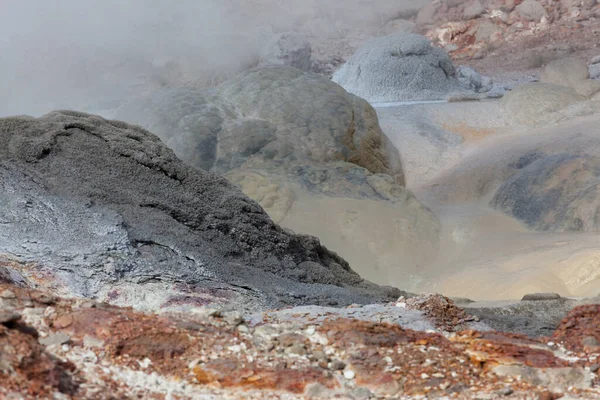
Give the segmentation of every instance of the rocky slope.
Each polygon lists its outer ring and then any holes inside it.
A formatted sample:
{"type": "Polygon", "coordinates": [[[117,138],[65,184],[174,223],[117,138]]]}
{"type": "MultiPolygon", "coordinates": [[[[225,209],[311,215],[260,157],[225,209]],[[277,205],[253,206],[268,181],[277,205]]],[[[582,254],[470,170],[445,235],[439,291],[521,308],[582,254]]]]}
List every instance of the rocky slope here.
{"type": "Polygon", "coordinates": [[[50,113],[41,118],[15,117],[0,119],[0,181],[2,185],[0,214],[2,223],[0,250],[2,261],[22,280],[70,295],[100,298],[145,309],[184,308],[199,304],[212,304],[255,309],[296,304],[334,304],[367,303],[396,297],[399,290],[382,288],[363,280],[342,258],[323,247],[317,238],[293,234],[277,226],[260,207],[223,178],[187,166],[155,136],[141,128],[87,114],[63,111],[50,113]]]}
{"type": "Polygon", "coordinates": [[[481,331],[459,331],[473,318],[442,296],[403,300],[387,307],[402,317],[400,325],[360,318],[361,308],[354,306],[344,310],[347,316],[338,318],[336,312],[298,313],[295,321],[282,321],[280,314],[265,314],[257,321],[246,321],[239,314],[218,312],[199,308],[195,313],[150,315],[93,301],[62,299],[46,293],[0,282],[0,395],[7,398],[113,399],[117,398],[196,399],[291,399],[342,398],[365,399],[403,398],[519,399],[600,398],[597,352],[600,347],[600,309],[598,305],[584,305],[573,309],[550,337],[534,339],[521,335],[481,331]],[[417,319],[428,331],[413,330],[417,319]]]}
{"type": "Polygon", "coordinates": [[[473,1],[449,1],[433,2],[421,10],[417,18],[418,30],[428,36],[436,43],[448,51],[453,59],[468,63],[484,74],[493,74],[510,71],[521,71],[538,68],[554,60],[573,54],[588,61],[590,57],[596,55],[595,45],[600,22],[598,15],[600,7],[596,1],[504,0],[475,0],[473,1]]]}

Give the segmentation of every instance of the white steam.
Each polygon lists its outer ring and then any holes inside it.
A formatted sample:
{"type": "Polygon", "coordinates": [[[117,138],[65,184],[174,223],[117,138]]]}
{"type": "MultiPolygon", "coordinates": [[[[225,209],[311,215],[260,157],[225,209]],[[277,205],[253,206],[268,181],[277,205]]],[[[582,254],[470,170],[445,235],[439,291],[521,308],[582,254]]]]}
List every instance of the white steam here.
{"type": "Polygon", "coordinates": [[[209,84],[255,64],[264,43],[276,32],[295,30],[304,32],[313,37],[339,38],[356,29],[378,28],[387,21],[412,12],[428,0],[407,1],[371,0],[71,0],[0,0],[0,116],[19,114],[40,115],[58,107],[97,112],[111,108],[141,90],[179,80],[201,80],[209,84]]]}

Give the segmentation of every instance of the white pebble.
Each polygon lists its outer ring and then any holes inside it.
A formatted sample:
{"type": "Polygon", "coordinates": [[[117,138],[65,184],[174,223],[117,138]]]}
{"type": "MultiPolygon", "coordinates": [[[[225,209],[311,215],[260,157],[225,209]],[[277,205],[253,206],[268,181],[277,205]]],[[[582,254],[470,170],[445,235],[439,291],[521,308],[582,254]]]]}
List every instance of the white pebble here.
{"type": "Polygon", "coordinates": [[[241,352],[242,348],[240,345],[234,345],[227,348],[233,353],[237,353],[241,352]]]}
{"type": "Polygon", "coordinates": [[[202,362],[200,359],[193,359],[188,365],[188,369],[191,370],[192,370],[202,362]]]}
{"type": "Polygon", "coordinates": [[[355,372],[351,370],[345,370],[343,374],[345,379],[351,380],[355,378],[355,372]]]}
{"type": "Polygon", "coordinates": [[[137,361],[139,365],[142,369],[145,369],[149,367],[152,363],[152,362],[149,358],[145,358],[141,361],[137,361]]]}

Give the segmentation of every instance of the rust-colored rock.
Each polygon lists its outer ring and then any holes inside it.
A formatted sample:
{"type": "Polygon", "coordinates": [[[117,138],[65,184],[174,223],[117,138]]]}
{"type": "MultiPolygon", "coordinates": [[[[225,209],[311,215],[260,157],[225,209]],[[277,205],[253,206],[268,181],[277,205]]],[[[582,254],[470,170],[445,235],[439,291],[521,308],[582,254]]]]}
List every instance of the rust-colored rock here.
{"type": "Polygon", "coordinates": [[[456,306],[453,300],[447,297],[437,294],[430,294],[432,295],[418,296],[406,300],[402,299],[398,301],[405,303],[406,308],[418,310],[422,311],[425,315],[431,318],[436,326],[444,331],[451,332],[461,325],[468,321],[472,321],[473,317],[469,316],[464,309],[456,306]]]}
{"type": "MultiPolygon", "coordinates": [[[[216,313],[153,315],[102,304],[83,307],[81,302],[56,298],[53,306],[49,307],[43,302],[49,294],[0,283],[0,292],[9,288],[18,299],[32,299],[28,309],[20,303],[12,311],[22,319],[13,318],[0,325],[0,399],[16,392],[27,399],[56,397],[59,392],[68,398],[163,398],[168,390],[175,398],[190,399],[203,397],[253,399],[271,398],[302,399],[318,394],[325,397],[354,396],[356,389],[370,394],[371,398],[392,398],[416,396],[469,398],[495,398],[501,396],[552,398],[567,395],[573,398],[600,399],[599,383],[590,379],[595,364],[585,349],[596,341],[600,310],[597,305],[576,308],[563,322],[552,339],[556,344],[515,334],[469,331],[445,334],[404,329],[397,325],[349,319],[328,319],[320,323],[274,324],[266,321],[241,331],[216,313]],[[562,344],[588,358],[557,358],[562,344]],[[68,341],[52,339],[61,336],[68,337],[68,341]],[[51,343],[44,348],[39,341],[51,343]]],[[[459,308],[440,296],[421,303],[442,321],[444,328],[448,323],[432,304],[442,305],[451,315],[463,317],[459,308]]]]}
{"type": "Polygon", "coordinates": [[[32,328],[17,322],[0,330],[0,398],[4,398],[7,393],[19,393],[26,396],[40,398],[52,398],[52,393],[61,393],[65,395],[75,395],[78,390],[78,377],[73,364],[56,359],[44,349],[37,339],[37,332],[32,328]]]}
{"type": "Polygon", "coordinates": [[[63,329],[68,327],[73,323],[73,319],[71,315],[67,314],[63,314],[65,315],[60,315],[53,323],[53,327],[57,329],[63,329]]]}
{"type": "Polygon", "coordinates": [[[598,352],[599,348],[593,349],[594,345],[593,340],[600,342],[600,305],[595,304],[585,305],[574,308],[563,320],[553,335],[553,339],[565,343],[566,348],[573,351],[585,351],[586,346],[591,350],[598,352]]]}

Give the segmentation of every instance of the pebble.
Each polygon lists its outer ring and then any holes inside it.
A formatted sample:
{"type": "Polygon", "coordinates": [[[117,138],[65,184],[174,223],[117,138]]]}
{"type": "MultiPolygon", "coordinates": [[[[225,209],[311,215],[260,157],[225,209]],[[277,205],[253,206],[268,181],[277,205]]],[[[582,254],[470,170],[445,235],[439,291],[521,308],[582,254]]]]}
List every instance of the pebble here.
{"type": "Polygon", "coordinates": [[[237,311],[233,311],[231,312],[225,313],[224,317],[223,318],[225,322],[231,326],[237,326],[243,323],[244,319],[241,313],[237,311]]]}
{"type": "Polygon", "coordinates": [[[249,330],[248,326],[244,324],[241,324],[237,326],[237,330],[242,333],[248,333],[249,331],[249,330]]]}
{"type": "Polygon", "coordinates": [[[309,358],[312,361],[327,361],[327,356],[324,352],[320,350],[315,350],[309,358]]]}
{"type": "Polygon", "coordinates": [[[190,371],[192,370],[197,366],[202,363],[202,360],[200,359],[194,359],[188,364],[188,368],[190,371]]]}
{"type": "Polygon", "coordinates": [[[514,393],[513,389],[509,387],[505,387],[497,391],[496,393],[501,396],[509,396],[514,393]]]}
{"type": "Polygon", "coordinates": [[[73,321],[73,320],[72,316],[62,314],[64,315],[60,315],[54,322],[52,326],[58,329],[63,329],[68,327],[72,325],[73,321]]]}
{"type": "Polygon", "coordinates": [[[333,360],[328,364],[328,368],[334,371],[343,370],[346,366],[346,365],[343,361],[337,360],[333,360]]]}
{"type": "Polygon", "coordinates": [[[83,338],[83,343],[84,347],[89,348],[100,348],[104,346],[104,341],[93,336],[87,335],[86,334],[83,338]]]}
{"type": "Polygon", "coordinates": [[[239,345],[232,345],[234,346],[229,346],[228,348],[231,352],[236,353],[240,353],[242,349],[243,348],[239,345]]]}
{"type": "Polygon", "coordinates": [[[152,362],[149,358],[145,357],[142,361],[137,361],[139,365],[142,369],[147,369],[152,363],[152,362]]]}
{"type": "Polygon", "coordinates": [[[70,337],[68,334],[62,333],[56,333],[48,336],[49,337],[41,338],[39,339],[39,343],[45,346],[58,345],[66,344],[66,343],[70,341],[70,337]]]}
{"type": "Polygon", "coordinates": [[[32,296],[34,300],[42,304],[44,304],[48,305],[53,304],[56,302],[56,298],[53,296],[48,294],[40,293],[33,293],[32,296]]]}
{"type": "Polygon", "coordinates": [[[599,371],[600,369],[600,364],[594,364],[590,366],[590,371],[593,373],[595,373],[599,371]]]}
{"type": "Polygon", "coordinates": [[[0,292],[0,298],[7,299],[15,299],[16,297],[15,293],[12,291],[8,289],[3,290],[5,291],[0,292]]]}
{"type": "Polygon", "coordinates": [[[4,324],[17,321],[21,318],[21,315],[18,313],[7,311],[3,312],[0,312],[0,324],[4,324]]]}
{"type": "Polygon", "coordinates": [[[581,344],[585,346],[591,347],[595,347],[600,346],[600,342],[594,337],[592,336],[588,336],[581,340],[581,344]]]}
{"type": "Polygon", "coordinates": [[[290,347],[296,344],[300,344],[304,342],[306,339],[305,337],[299,334],[293,333],[285,333],[281,335],[280,335],[278,339],[280,344],[284,347],[290,347]]]}
{"type": "Polygon", "coordinates": [[[287,354],[305,355],[307,352],[305,346],[301,344],[295,344],[287,348],[283,351],[287,354]]]}
{"type": "Polygon", "coordinates": [[[344,378],[348,380],[351,380],[355,378],[355,372],[351,370],[345,370],[343,374],[344,378]]]}

